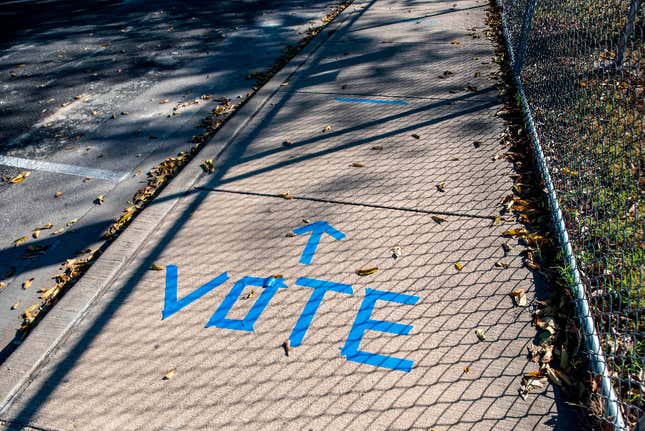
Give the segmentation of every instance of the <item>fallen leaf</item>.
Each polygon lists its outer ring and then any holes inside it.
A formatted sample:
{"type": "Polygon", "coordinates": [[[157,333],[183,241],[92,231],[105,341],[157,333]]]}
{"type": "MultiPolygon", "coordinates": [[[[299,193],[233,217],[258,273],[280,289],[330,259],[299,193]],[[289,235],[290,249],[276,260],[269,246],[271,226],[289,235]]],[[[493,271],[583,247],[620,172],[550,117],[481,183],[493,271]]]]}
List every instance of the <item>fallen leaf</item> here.
{"type": "Polygon", "coordinates": [[[332,129],[331,125],[328,125],[324,127],[322,131],[324,132],[322,133],[325,133],[331,131],[332,129]]]}
{"type": "Polygon", "coordinates": [[[290,200],[294,198],[288,191],[287,192],[283,192],[278,195],[284,199],[289,200],[290,200]]]}
{"type": "Polygon", "coordinates": [[[479,340],[482,341],[486,341],[486,336],[483,330],[481,329],[476,329],[475,333],[479,340]]]}
{"type": "Polygon", "coordinates": [[[165,268],[164,267],[155,263],[153,263],[150,267],[149,269],[152,270],[157,271],[161,271],[165,268]]]}
{"type": "MultiPolygon", "coordinates": [[[[73,225],[73,224],[77,223],[79,219],[77,218],[73,218],[75,219],[72,219],[67,222],[66,221],[66,226],[68,227],[73,225]]],[[[99,196],[100,197],[103,195],[99,196]]]]}
{"type": "Polygon", "coordinates": [[[212,173],[216,170],[215,169],[212,159],[206,159],[208,160],[204,160],[202,164],[200,165],[202,169],[205,173],[212,173]]]}
{"type": "Polygon", "coordinates": [[[255,291],[253,289],[252,291],[247,294],[242,298],[246,300],[251,298],[255,295],[255,291]]]}
{"type": "Polygon", "coordinates": [[[508,243],[503,243],[501,246],[503,250],[503,251],[507,253],[511,251],[512,248],[511,247],[508,243]]]}
{"type": "Polygon", "coordinates": [[[310,224],[312,222],[309,219],[305,218],[304,219],[303,217],[302,222],[306,224],[310,224]]]}
{"type": "Polygon", "coordinates": [[[166,98],[166,99],[161,100],[159,103],[161,104],[165,104],[170,102],[170,100],[166,98]]]}
{"type": "Polygon", "coordinates": [[[287,147],[289,147],[293,145],[294,144],[290,141],[286,140],[282,142],[282,146],[287,147]]]}
{"type": "Polygon", "coordinates": [[[357,162],[355,162],[350,165],[353,167],[361,168],[365,166],[363,163],[357,162]]]}
{"type": "Polygon", "coordinates": [[[27,289],[32,285],[34,278],[30,278],[30,279],[24,281],[22,285],[22,289],[26,290],[27,289]]]}
{"type": "Polygon", "coordinates": [[[458,40],[454,40],[450,42],[452,43],[450,44],[456,45],[460,45],[460,41],[458,40]]]}
{"type": "Polygon", "coordinates": [[[289,356],[289,352],[291,351],[291,348],[289,340],[287,340],[283,342],[281,346],[283,349],[285,353],[285,356],[289,356]]]}
{"type": "Polygon", "coordinates": [[[98,205],[102,205],[104,202],[104,195],[98,195],[96,199],[95,198],[94,203],[98,205]]]}
{"type": "Polygon", "coordinates": [[[395,260],[399,258],[402,254],[402,250],[400,246],[396,246],[391,249],[391,254],[392,256],[395,260]]]}
{"type": "Polygon", "coordinates": [[[4,289],[6,287],[6,283],[2,281],[0,281],[0,290],[4,289]]]}
{"type": "Polygon", "coordinates": [[[521,227],[522,228],[512,228],[505,231],[502,235],[505,236],[511,237],[528,235],[529,233],[525,228],[521,227]]]}
{"type": "Polygon", "coordinates": [[[470,366],[465,366],[463,372],[466,374],[470,372],[470,366]]]}
{"type": "Polygon", "coordinates": [[[169,380],[173,378],[176,374],[177,373],[177,369],[175,368],[173,368],[166,372],[162,378],[162,380],[169,380]]]}
{"type": "Polygon", "coordinates": [[[11,310],[13,310],[17,309],[20,303],[18,302],[14,303],[11,307],[11,310]]]}
{"type": "Polygon", "coordinates": [[[376,267],[372,267],[368,268],[360,269],[356,270],[356,274],[360,276],[365,276],[370,275],[378,271],[378,268],[376,267]]]}
{"type": "Polygon", "coordinates": [[[525,290],[523,289],[516,289],[510,292],[510,294],[516,306],[520,307],[524,307],[528,305],[527,296],[526,298],[525,290]]]}
{"type": "Polygon", "coordinates": [[[502,260],[498,260],[494,265],[495,267],[502,268],[508,268],[510,264],[509,263],[502,260]]]}
{"type": "Polygon", "coordinates": [[[441,192],[445,192],[446,184],[445,182],[440,182],[440,183],[436,185],[437,190],[441,192]]]}
{"type": "Polygon", "coordinates": [[[431,217],[433,221],[434,221],[439,224],[443,223],[441,222],[445,222],[448,220],[444,217],[435,215],[432,215],[431,217]]]}
{"type": "Polygon", "coordinates": [[[18,246],[22,244],[28,240],[28,238],[27,236],[23,236],[15,240],[14,241],[14,246],[18,246]]]}
{"type": "Polygon", "coordinates": [[[23,181],[32,173],[28,171],[24,171],[22,172],[21,172],[17,175],[13,177],[7,177],[3,178],[3,181],[8,183],[15,184],[21,183],[23,181]]]}
{"type": "Polygon", "coordinates": [[[478,148],[482,145],[482,141],[473,141],[473,144],[474,148],[478,148]]]}
{"type": "Polygon", "coordinates": [[[296,234],[292,232],[287,232],[289,233],[285,234],[285,237],[294,237],[298,236],[296,234]]]}
{"type": "Polygon", "coordinates": [[[411,137],[413,137],[415,139],[420,139],[420,136],[417,134],[412,134],[411,137]]]}
{"type": "Polygon", "coordinates": [[[60,227],[62,228],[57,229],[56,231],[52,232],[52,236],[53,235],[59,234],[64,232],[64,228],[60,227]]]}
{"type": "Polygon", "coordinates": [[[381,151],[383,150],[383,146],[381,145],[376,145],[372,147],[371,148],[371,149],[377,151],[381,151]]]}
{"type": "Polygon", "coordinates": [[[62,192],[61,191],[57,191],[56,193],[55,191],[54,197],[57,198],[61,196],[62,196],[62,192]]]}
{"type": "Polygon", "coordinates": [[[459,262],[456,262],[454,265],[455,268],[460,271],[463,269],[463,264],[459,262]]]}

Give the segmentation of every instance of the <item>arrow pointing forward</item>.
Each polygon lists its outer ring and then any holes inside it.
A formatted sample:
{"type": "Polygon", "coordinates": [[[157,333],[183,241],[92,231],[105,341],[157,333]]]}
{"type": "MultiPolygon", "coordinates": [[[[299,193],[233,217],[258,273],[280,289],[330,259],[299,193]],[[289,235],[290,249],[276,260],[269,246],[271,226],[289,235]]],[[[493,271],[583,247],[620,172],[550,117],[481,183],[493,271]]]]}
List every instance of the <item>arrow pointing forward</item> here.
{"type": "Polygon", "coordinates": [[[319,221],[292,230],[295,235],[303,235],[301,234],[311,233],[307,244],[301,256],[300,261],[301,264],[310,265],[312,260],[323,234],[326,233],[337,240],[341,240],[345,238],[345,234],[334,228],[325,221],[319,221]]]}

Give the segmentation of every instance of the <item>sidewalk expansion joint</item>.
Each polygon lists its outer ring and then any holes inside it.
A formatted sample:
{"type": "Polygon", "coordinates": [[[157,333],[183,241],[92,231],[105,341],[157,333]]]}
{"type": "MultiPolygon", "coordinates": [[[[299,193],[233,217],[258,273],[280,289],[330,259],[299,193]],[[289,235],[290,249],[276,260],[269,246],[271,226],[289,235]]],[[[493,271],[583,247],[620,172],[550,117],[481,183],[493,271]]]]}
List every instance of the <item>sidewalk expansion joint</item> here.
{"type": "MultiPolygon", "coordinates": [[[[415,208],[399,207],[395,206],[356,202],[352,202],[328,199],[319,198],[308,196],[300,196],[290,195],[288,199],[340,205],[359,206],[378,209],[434,215],[440,215],[480,219],[495,220],[496,216],[481,215],[451,211],[428,210],[415,208]]],[[[285,199],[284,195],[225,189],[200,186],[195,188],[197,190],[220,193],[280,199],[285,199]]]]}

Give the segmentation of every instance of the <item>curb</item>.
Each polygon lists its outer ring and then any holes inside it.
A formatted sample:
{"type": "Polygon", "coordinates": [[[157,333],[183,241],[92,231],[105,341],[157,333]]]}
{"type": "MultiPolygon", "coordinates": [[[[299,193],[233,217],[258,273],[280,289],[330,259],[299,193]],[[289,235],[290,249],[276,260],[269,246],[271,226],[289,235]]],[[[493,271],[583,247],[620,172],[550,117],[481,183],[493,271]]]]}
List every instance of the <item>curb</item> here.
{"type": "Polygon", "coordinates": [[[364,2],[358,0],[348,6],[265,84],[236,112],[226,122],[216,134],[184,168],[166,186],[163,191],[144,208],[133,221],[108,247],[81,278],[44,317],[23,342],[6,360],[0,367],[0,414],[4,414],[13,400],[21,394],[56,348],[66,340],[71,331],[84,317],[95,302],[112,284],[122,270],[133,258],[174,207],[178,199],[189,194],[192,187],[205,175],[200,166],[204,159],[218,159],[246,126],[281,88],[281,84],[286,81],[302,67],[319,48],[325,44],[341,26],[346,23],[353,12],[350,7],[364,2]]]}

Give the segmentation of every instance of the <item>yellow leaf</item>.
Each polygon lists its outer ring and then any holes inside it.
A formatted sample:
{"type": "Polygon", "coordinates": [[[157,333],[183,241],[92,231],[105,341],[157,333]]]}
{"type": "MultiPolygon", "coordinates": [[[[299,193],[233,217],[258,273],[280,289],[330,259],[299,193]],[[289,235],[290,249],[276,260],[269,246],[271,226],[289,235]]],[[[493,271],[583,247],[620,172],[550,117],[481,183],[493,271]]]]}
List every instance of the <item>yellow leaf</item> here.
{"type": "Polygon", "coordinates": [[[22,244],[29,239],[28,238],[27,236],[23,236],[15,240],[14,241],[14,245],[17,246],[21,245],[22,244]]]}
{"type": "Polygon", "coordinates": [[[456,45],[460,45],[460,41],[458,40],[454,40],[450,42],[452,43],[450,44],[456,45]]]}
{"type": "Polygon", "coordinates": [[[368,268],[364,268],[356,270],[356,274],[360,276],[365,276],[370,275],[378,271],[378,268],[376,267],[372,267],[368,268]]]}
{"type": "Polygon", "coordinates": [[[68,227],[74,224],[79,220],[78,218],[75,218],[70,220],[66,223],[67,228],[68,227]]]}
{"type": "Polygon", "coordinates": [[[59,234],[64,232],[64,228],[60,228],[55,231],[51,233],[54,235],[59,234]]]}
{"type": "Polygon", "coordinates": [[[363,163],[357,162],[355,162],[350,165],[353,167],[361,168],[365,166],[363,163]]]}
{"type": "Polygon", "coordinates": [[[528,235],[529,233],[526,229],[522,227],[523,228],[512,228],[505,231],[502,235],[511,237],[518,236],[528,235]]]}
{"type": "Polygon", "coordinates": [[[36,239],[38,238],[40,234],[40,230],[38,229],[37,229],[33,231],[32,236],[35,240],[36,239]]]}
{"type": "Polygon", "coordinates": [[[22,289],[27,289],[32,285],[34,278],[30,278],[30,279],[24,281],[22,285],[22,289]]]}
{"type": "Polygon", "coordinates": [[[28,171],[24,171],[22,172],[21,172],[17,175],[13,177],[9,178],[5,178],[3,179],[4,181],[12,184],[16,184],[20,183],[26,179],[26,178],[32,173],[28,171]]]}
{"type": "Polygon", "coordinates": [[[6,287],[6,283],[2,281],[0,281],[0,290],[4,289],[6,287]]]}
{"type": "Polygon", "coordinates": [[[157,271],[161,271],[165,268],[164,267],[155,263],[153,263],[150,267],[149,269],[152,270],[157,271]]]}
{"type": "Polygon", "coordinates": [[[206,159],[208,160],[204,160],[202,164],[200,166],[205,173],[212,173],[216,170],[215,169],[212,159],[206,159]]]}
{"type": "Polygon", "coordinates": [[[11,310],[13,310],[17,309],[20,303],[21,302],[17,302],[15,303],[11,306],[11,310]]]}
{"type": "Polygon", "coordinates": [[[177,369],[176,368],[172,368],[165,373],[162,379],[163,380],[169,380],[173,378],[176,374],[177,373],[177,369]]]}
{"type": "Polygon", "coordinates": [[[454,265],[455,268],[460,271],[463,269],[463,264],[459,262],[456,262],[454,265]]]}
{"type": "Polygon", "coordinates": [[[475,332],[476,335],[480,341],[486,341],[486,339],[487,339],[483,330],[481,329],[477,329],[475,332]]]}
{"type": "Polygon", "coordinates": [[[279,194],[279,196],[286,200],[290,200],[294,198],[288,191],[287,192],[283,192],[279,194]]]}
{"type": "Polygon", "coordinates": [[[524,289],[516,289],[510,292],[510,294],[516,306],[523,307],[527,306],[528,304],[527,298],[524,289]]]}
{"type": "Polygon", "coordinates": [[[470,366],[465,366],[464,369],[464,373],[466,374],[470,372],[470,366]]]}
{"type": "Polygon", "coordinates": [[[45,230],[50,229],[54,226],[52,225],[54,224],[48,223],[42,226],[37,228],[37,230],[45,230]]]}

